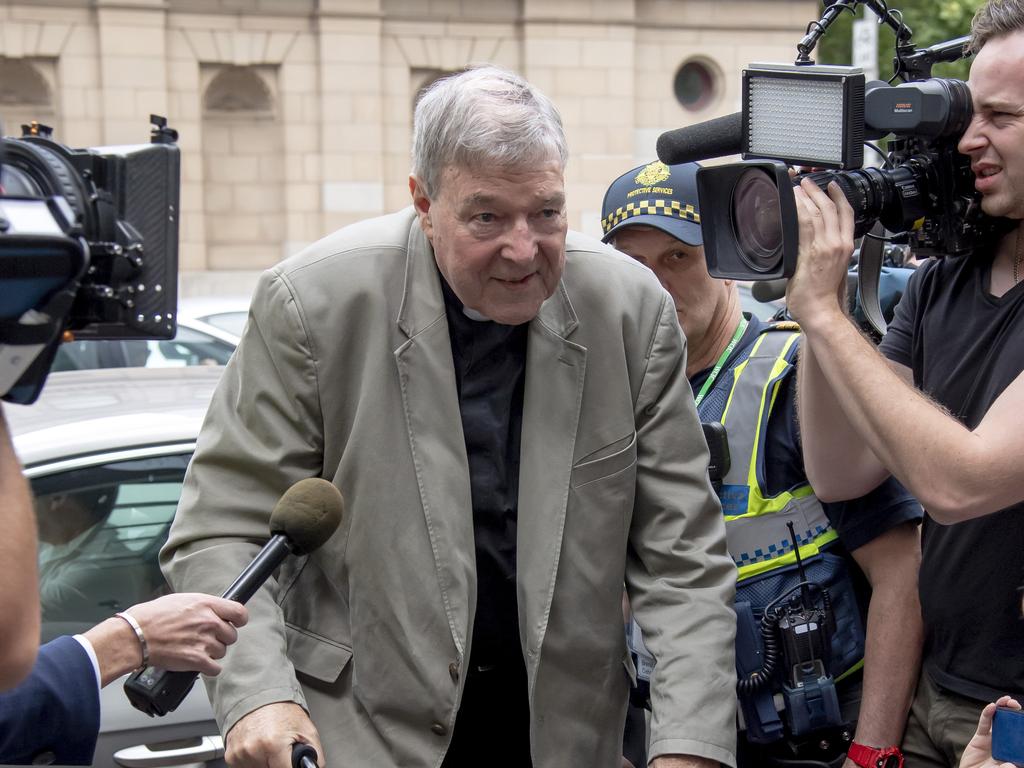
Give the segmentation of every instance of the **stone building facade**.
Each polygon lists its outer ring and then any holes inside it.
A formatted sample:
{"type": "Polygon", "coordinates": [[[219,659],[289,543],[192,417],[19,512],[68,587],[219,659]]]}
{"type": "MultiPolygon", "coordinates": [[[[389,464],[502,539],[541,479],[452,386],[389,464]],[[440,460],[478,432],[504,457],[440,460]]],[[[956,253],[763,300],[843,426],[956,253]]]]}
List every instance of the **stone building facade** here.
{"type": "Polygon", "coordinates": [[[566,174],[570,227],[597,235],[601,200],[608,182],[630,167],[655,158],[655,140],[662,131],[736,111],[740,104],[740,69],[751,61],[793,61],[796,43],[818,8],[811,0],[117,0],[0,0],[0,113],[7,135],[18,135],[18,125],[34,118],[54,127],[54,138],[73,147],[146,142],[150,113],[166,115],[179,133],[182,158],[180,254],[183,294],[249,292],[254,274],[339,226],[407,205],[412,109],[419,91],[438,77],[472,63],[493,62],[521,73],[552,97],[564,118],[572,156],[566,174]]]}

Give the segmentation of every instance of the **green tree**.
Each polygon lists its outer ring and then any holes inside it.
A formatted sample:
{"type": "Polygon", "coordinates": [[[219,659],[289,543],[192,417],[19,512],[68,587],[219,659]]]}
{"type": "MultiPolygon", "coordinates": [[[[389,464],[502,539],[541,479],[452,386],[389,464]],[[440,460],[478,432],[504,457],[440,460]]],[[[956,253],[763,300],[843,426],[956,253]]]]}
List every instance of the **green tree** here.
{"type": "MultiPolygon", "coordinates": [[[[912,42],[920,48],[969,34],[970,22],[975,11],[986,0],[888,0],[889,7],[902,12],[904,21],[913,31],[912,42]]],[[[850,64],[852,55],[852,13],[844,12],[819,42],[816,51],[815,61],[824,64],[850,64]]],[[[895,33],[886,23],[879,27],[879,74],[882,79],[889,79],[893,71],[895,33]]],[[[933,70],[933,76],[966,79],[969,67],[969,59],[956,62],[936,65],[933,70]]],[[[874,13],[861,5],[857,11],[860,18],[867,16],[877,19],[874,13]]]]}

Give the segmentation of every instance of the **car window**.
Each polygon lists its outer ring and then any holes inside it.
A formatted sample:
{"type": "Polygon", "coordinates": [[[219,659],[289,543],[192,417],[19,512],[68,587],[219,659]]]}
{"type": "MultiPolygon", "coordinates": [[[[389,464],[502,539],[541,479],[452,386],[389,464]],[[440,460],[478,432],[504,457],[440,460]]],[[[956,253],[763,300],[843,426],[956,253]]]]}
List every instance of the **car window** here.
{"type": "Polygon", "coordinates": [[[210,314],[198,318],[215,327],[228,332],[236,336],[242,336],[249,312],[242,310],[236,310],[210,314]]]}
{"type": "Polygon", "coordinates": [[[32,478],[39,533],[39,569],[43,643],[61,634],[82,632],[114,613],[170,591],[156,561],[177,505],[189,454],[124,460],[32,478]]]}
{"type": "Polygon", "coordinates": [[[101,368],[132,367],[181,367],[199,365],[225,365],[235,348],[232,344],[192,329],[179,326],[176,336],[170,340],[87,340],[64,343],[59,346],[51,370],[60,371],[101,368]]]}

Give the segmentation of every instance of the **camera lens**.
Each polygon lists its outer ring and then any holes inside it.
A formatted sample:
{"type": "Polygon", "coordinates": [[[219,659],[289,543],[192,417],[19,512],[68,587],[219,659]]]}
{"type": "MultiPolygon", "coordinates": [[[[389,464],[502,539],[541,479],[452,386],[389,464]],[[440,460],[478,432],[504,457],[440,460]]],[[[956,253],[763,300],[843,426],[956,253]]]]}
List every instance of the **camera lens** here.
{"type": "Polygon", "coordinates": [[[764,171],[758,168],[751,168],[741,174],[734,188],[731,204],[731,218],[735,240],[739,247],[739,256],[747,267],[758,273],[767,273],[777,268],[781,256],[782,238],[782,228],[779,193],[772,178],[764,171]]]}

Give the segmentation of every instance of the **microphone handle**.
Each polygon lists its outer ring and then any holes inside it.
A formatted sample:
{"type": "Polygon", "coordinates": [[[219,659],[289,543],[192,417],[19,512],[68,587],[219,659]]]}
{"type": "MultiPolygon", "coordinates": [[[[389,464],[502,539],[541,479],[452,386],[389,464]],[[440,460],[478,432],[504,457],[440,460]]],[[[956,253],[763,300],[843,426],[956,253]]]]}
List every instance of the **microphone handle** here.
{"type": "Polygon", "coordinates": [[[291,763],[293,768],[319,768],[318,763],[318,754],[315,748],[308,744],[300,743],[294,743],[292,746],[291,763]]]}
{"type": "MultiPolygon", "coordinates": [[[[124,683],[125,694],[134,707],[151,716],[163,716],[177,708],[188,694],[200,673],[192,671],[172,671],[157,667],[150,666],[132,673],[124,683]]],[[[291,552],[289,541],[285,535],[275,533],[254,559],[223,594],[223,598],[244,604],[253,596],[272,573],[291,552]]]]}
{"type": "Polygon", "coordinates": [[[222,595],[223,598],[235,601],[244,604],[254,595],[273,572],[291,552],[289,540],[284,534],[275,533],[254,559],[241,573],[222,595]]]}

